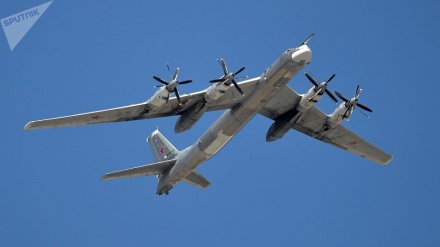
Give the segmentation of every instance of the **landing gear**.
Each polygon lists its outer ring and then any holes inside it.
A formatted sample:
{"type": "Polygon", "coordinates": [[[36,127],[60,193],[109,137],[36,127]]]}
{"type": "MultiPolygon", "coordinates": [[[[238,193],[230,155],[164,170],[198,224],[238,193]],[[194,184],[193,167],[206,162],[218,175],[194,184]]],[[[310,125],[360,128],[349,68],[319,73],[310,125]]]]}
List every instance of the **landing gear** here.
{"type": "MultiPolygon", "coordinates": [[[[165,192],[164,191],[165,195],[167,195],[169,194],[169,191],[165,192]]],[[[160,196],[164,193],[156,193],[160,196]]]]}
{"type": "Polygon", "coordinates": [[[170,190],[174,187],[171,186],[167,186],[167,187],[162,188],[155,193],[159,195],[159,196],[163,194],[168,195],[170,190]]]}

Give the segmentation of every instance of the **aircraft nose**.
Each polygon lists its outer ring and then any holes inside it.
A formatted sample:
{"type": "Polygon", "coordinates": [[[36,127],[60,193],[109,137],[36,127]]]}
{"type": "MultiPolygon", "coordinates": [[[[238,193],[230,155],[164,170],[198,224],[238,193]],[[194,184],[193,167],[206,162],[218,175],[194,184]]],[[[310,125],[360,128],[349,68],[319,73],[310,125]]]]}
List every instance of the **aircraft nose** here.
{"type": "Polygon", "coordinates": [[[310,63],[312,57],[312,53],[310,49],[307,45],[303,45],[299,47],[299,49],[292,54],[292,60],[298,63],[304,62],[306,64],[310,63]]]}

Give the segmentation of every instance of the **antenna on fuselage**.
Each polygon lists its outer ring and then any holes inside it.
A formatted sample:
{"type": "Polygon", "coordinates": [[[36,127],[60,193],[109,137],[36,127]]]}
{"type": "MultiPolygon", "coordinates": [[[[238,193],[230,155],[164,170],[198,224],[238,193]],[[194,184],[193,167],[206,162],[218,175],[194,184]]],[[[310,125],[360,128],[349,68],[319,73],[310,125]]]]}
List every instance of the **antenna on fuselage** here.
{"type": "Polygon", "coordinates": [[[312,33],[300,46],[304,45],[308,45],[307,44],[310,40],[315,34],[316,33],[312,33]]]}

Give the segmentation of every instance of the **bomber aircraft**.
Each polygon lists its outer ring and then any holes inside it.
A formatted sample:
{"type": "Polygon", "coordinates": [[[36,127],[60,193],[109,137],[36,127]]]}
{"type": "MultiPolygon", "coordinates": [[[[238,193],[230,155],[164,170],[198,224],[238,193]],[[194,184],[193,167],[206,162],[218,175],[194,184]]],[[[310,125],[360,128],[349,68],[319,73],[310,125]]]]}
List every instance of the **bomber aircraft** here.
{"type": "Polygon", "coordinates": [[[219,60],[224,73],[220,78],[209,81],[214,84],[205,90],[185,95],[179,95],[178,85],[191,82],[191,80],[178,81],[178,67],[169,82],[155,76],[152,77],[162,84],[157,91],[150,99],[143,103],[104,110],[29,122],[24,128],[25,130],[126,121],[180,115],[174,128],[177,133],[190,129],[202,116],[206,111],[225,110],[223,114],[210,126],[194,144],[181,151],[177,150],[157,129],[147,138],[153,153],[155,163],[106,174],[101,179],[109,179],[153,175],[158,175],[157,195],[166,194],[181,180],[202,188],[208,187],[211,183],[195,170],[196,168],[216,154],[220,150],[258,113],[275,121],[267,132],[266,141],[273,141],[279,139],[290,129],[294,129],[319,140],[365,158],[382,165],[386,165],[394,158],[342,126],[341,122],[350,118],[356,106],[367,111],[372,110],[357,101],[362,90],[358,87],[353,98],[349,99],[335,91],[336,95],[344,101],[332,114],[327,115],[314,106],[325,92],[334,102],[338,101],[326,87],[335,75],[333,75],[325,82],[319,83],[306,72],[306,77],[313,83],[313,87],[305,94],[299,94],[286,84],[302,69],[311,62],[312,56],[308,43],[314,34],[311,34],[300,46],[287,50],[259,76],[237,83],[234,77],[245,69],[245,66],[233,73],[229,72],[223,59],[219,60]],[[237,90],[242,96],[236,97],[237,90]],[[173,92],[176,97],[170,97],[173,92]]]}

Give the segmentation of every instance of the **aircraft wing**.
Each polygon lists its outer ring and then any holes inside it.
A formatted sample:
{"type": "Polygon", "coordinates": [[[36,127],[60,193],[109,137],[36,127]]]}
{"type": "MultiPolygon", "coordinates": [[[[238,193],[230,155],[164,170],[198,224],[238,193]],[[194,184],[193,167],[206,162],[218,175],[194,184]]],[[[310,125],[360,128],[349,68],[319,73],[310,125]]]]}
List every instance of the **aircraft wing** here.
{"type": "Polygon", "coordinates": [[[187,183],[203,189],[204,189],[210,186],[211,183],[199,173],[195,170],[194,170],[185,177],[181,180],[187,183]]]}
{"type": "MultiPolygon", "coordinates": [[[[357,135],[341,125],[338,126],[328,131],[324,131],[322,128],[326,122],[328,116],[325,114],[314,106],[313,106],[300,117],[299,121],[294,124],[293,129],[303,133],[324,142],[372,161],[382,165],[387,165],[393,158],[393,157],[357,135]]],[[[289,86],[285,86],[282,90],[269,101],[259,113],[274,120],[280,115],[291,109],[298,104],[300,98],[299,94],[292,90],[289,86]]]]}
{"type": "MultiPolygon", "coordinates": [[[[146,102],[138,104],[103,110],[84,113],[73,115],[54,118],[32,121],[26,124],[24,128],[25,130],[49,128],[87,125],[101,123],[118,122],[135,120],[146,119],[178,115],[196,103],[203,99],[206,89],[195,93],[183,95],[181,97],[182,106],[180,106],[176,97],[170,98],[167,104],[164,105],[154,112],[148,112],[147,104],[146,102]]],[[[233,86],[218,100],[209,105],[207,111],[227,109],[242,101],[246,96],[241,96],[233,86]]],[[[246,95],[254,89],[254,85],[261,79],[258,77],[238,83],[246,95]]]]}
{"type": "Polygon", "coordinates": [[[170,160],[159,162],[152,164],[136,167],[128,169],[110,173],[105,174],[101,179],[102,180],[114,179],[121,178],[125,178],[141,176],[154,175],[160,174],[172,168],[175,164],[177,160],[178,159],[174,159],[170,160]]]}

